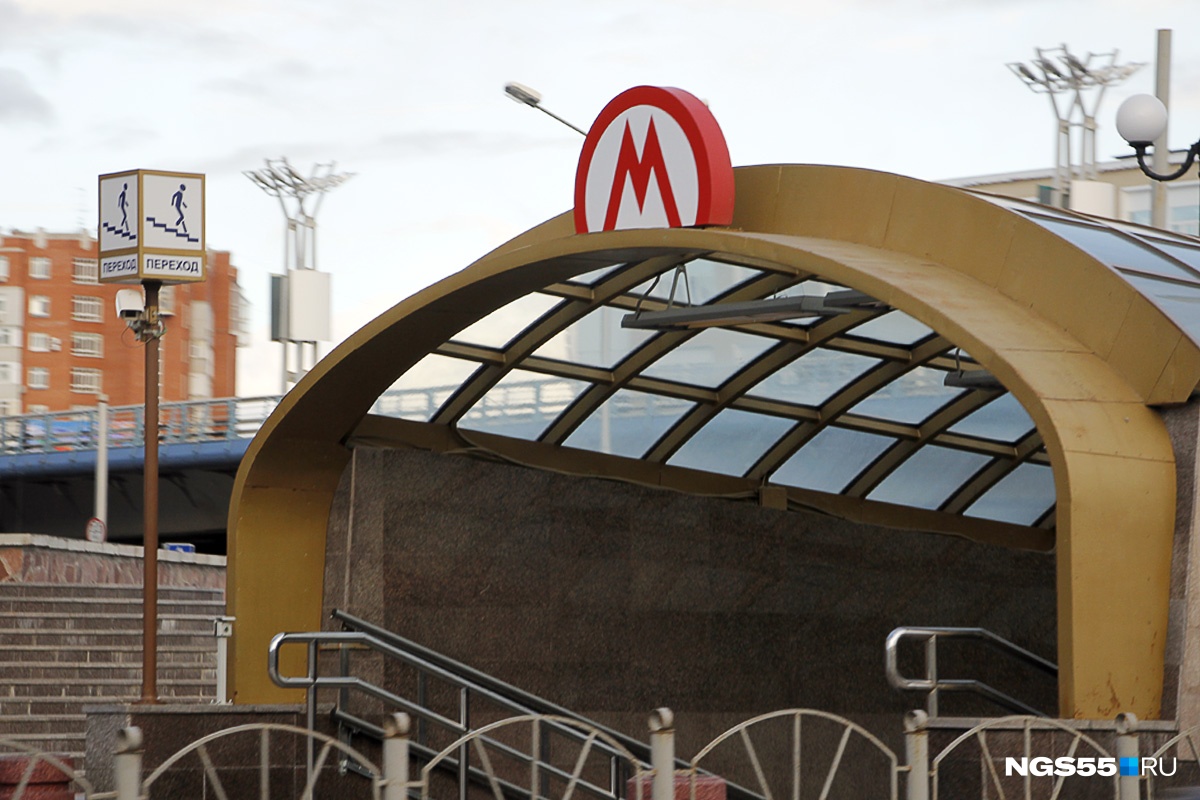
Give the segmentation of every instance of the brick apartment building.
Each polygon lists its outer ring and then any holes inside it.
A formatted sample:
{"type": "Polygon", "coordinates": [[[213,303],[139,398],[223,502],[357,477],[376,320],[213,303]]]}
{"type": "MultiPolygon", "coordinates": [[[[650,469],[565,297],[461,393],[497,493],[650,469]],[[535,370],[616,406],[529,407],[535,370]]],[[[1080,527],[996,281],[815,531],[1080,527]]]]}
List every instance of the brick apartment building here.
{"type": "MultiPolygon", "coordinates": [[[[98,284],[97,240],[89,233],[13,232],[0,235],[0,415],[67,410],[95,405],[101,393],[114,405],[139,404],[144,398],[144,350],[115,311],[115,294],[122,286],[98,284]]],[[[160,347],[161,399],[168,402],[235,395],[236,348],[243,333],[243,300],[229,252],[208,251],[208,276],[205,282],[162,287],[161,305],[167,328],[160,347]]]]}

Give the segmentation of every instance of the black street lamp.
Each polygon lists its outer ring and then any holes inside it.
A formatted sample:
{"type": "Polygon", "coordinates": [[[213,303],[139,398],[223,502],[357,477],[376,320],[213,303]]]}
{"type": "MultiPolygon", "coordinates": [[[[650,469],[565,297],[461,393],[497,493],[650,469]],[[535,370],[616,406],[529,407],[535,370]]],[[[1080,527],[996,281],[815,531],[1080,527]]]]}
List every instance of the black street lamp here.
{"type": "Polygon", "coordinates": [[[1137,94],[1126,99],[1118,109],[1116,123],[1118,132],[1135,150],[1139,167],[1144,174],[1157,181],[1173,181],[1183,176],[1191,167],[1200,153],[1200,140],[1191,145],[1182,166],[1170,174],[1158,174],[1146,164],[1146,152],[1148,147],[1166,131],[1168,115],[1165,105],[1156,97],[1146,94],[1137,94]]]}

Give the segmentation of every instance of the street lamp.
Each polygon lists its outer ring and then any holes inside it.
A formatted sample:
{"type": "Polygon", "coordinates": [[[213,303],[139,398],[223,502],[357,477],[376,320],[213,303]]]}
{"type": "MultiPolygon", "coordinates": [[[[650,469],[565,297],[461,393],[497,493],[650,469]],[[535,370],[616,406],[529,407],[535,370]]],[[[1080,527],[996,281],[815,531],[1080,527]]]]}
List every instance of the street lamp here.
{"type": "Polygon", "coordinates": [[[541,94],[532,88],[516,82],[506,83],[505,90],[506,94],[516,102],[524,104],[541,111],[566,126],[580,134],[586,136],[586,131],[548,110],[541,105],[541,94]]]}
{"type": "Polygon", "coordinates": [[[1191,145],[1182,166],[1170,174],[1158,174],[1145,163],[1147,148],[1164,134],[1167,128],[1168,114],[1166,107],[1158,98],[1147,94],[1137,94],[1126,99],[1118,109],[1116,123],[1118,133],[1134,148],[1139,167],[1144,174],[1157,181],[1173,181],[1183,176],[1190,168],[1200,153],[1200,140],[1191,145]]]}

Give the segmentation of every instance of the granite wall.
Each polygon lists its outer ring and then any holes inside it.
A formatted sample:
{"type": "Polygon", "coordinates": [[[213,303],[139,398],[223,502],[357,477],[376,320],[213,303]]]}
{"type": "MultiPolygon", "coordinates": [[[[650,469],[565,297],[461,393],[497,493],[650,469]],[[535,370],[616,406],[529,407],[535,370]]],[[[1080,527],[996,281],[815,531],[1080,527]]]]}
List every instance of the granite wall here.
{"type": "Polygon", "coordinates": [[[1172,560],[1169,627],[1165,657],[1165,674],[1163,719],[1176,719],[1181,730],[1200,725],[1200,588],[1195,577],[1200,575],[1200,549],[1194,546],[1198,528],[1196,495],[1198,487],[1197,446],[1200,435],[1200,403],[1191,403],[1186,406],[1165,410],[1163,414],[1176,456],[1176,526],[1172,560]]]}
{"type": "MultiPolygon", "coordinates": [[[[883,640],[896,625],[983,626],[1053,660],[1056,640],[1053,555],[986,546],[958,538],[865,526],[812,513],[781,512],[734,500],[696,497],[637,485],[562,475],[458,456],[360,447],[346,471],[330,518],[325,595],[327,609],[343,608],[515,685],[645,740],[645,714],[664,704],[677,712],[680,755],[689,754],[722,730],[754,714],[787,707],[814,707],[862,719],[900,748],[901,714],[924,699],[898,696],[885,682],[883,640]]],[[[988,651],[944,649],[942,675],[986,679],[1051,711],[1057,706],[1054,681],[1011,670],[988,651]]],[[[942,713],[996,713],[962,699],[946,698],[942,713]]]]}

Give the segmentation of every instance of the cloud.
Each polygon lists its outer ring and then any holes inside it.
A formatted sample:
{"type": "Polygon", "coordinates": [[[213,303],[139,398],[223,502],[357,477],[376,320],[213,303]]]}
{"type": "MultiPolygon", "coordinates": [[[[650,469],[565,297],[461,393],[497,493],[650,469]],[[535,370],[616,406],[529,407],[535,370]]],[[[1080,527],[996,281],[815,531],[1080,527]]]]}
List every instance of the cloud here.
{"type": "Polygon", "coordinates": [[[321,76],[311,63],[296,59],[285,59],[274,63],[265,68],[259,68],[246,72],[239,77],[219,77],[204,82],[201,88],[216,93],[233,95],[260,101],[275,98],[281,86],[296,85],[308,86],[308,82],[321,76]]]}
{"type": "Polygon", "coordinates": [[[55,116],[52,105],[40,94],[36,91],[31,83],[22,73],[12,69],[0,68],[0,121],[9,121],[20,122],[24,121],[47,124],[53,121],[55,116]]]}
{"type": "Polygon", "coordinates": [[[121,125],[103,125],[94,130],[96,147],[111,151],[136,150],[163,138],[159,133],[146,127],[136,127],[121,125]]]}
{"type": "MultiPolygon", "coordinates": [[[[496,156],[541,149],[563,143],[563,139],[529,136],[517,134],[496,132],[441,130],[423,130],[386,135],[362,147],[356,155],[360,157],[424,157],[447,154],[496,156]]],[[[577,141],[567,140],[573,146],[577,146],[577,141]]]]}
{"type": "Polygon", "coordinates": [[[264,84],[252,80],[233,78],[217,78],[201,84],[203,89],[217,93],[231,95],[258,100],[264,100],[270,98],[270,93],[264,84]]]}
{"type": "Polygon", "coordinates": [[[210,174],[233,173],[259,169],[264,166],[264,159],[285,157],[304,174],[309,168],[309,161],[329,161],[327,153],[336,151],[345,145],[323,142],[298,142],[286,143],[274,142],[241,147],[226,154],[200,160],[197,164],[199,170],[210,174]]]}
{"type": "Polygon", "coordinates": [[[33,30],[33,19],[16,4],[8,0],[0,0],[0,42],[17,42],[30,36],[33,30]]]}

